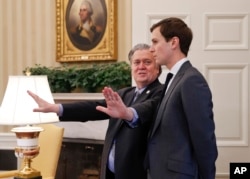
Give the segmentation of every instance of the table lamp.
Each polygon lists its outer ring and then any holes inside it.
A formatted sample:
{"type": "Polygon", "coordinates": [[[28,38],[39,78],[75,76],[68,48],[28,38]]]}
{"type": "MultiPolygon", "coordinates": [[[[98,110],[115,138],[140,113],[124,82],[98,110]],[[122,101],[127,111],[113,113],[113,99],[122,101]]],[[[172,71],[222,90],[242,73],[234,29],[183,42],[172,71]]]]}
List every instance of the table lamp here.
{"type": "Polygon", "coordinates": [[[17,146],[15,149],[15,155],[20,158],[24,160],[24,167],[15,175],[15,179],[42,179],[41,172],[31,167],[31,163],[32,159],[36,157],[39,153],[40,148],[38,142],[38,138],[41,131],[43,131],[43,128],[34,125],[36,124],[45,123],[59,122],[58,116],[54,113],[47,113],[33,112],[33,109],[38,107],[36,103],[32,97],[28,95],[27,90],[29,90],[35,93],[42,98],[50,103],[54,103],[53,97],[50,89],[48,81],[47,76],[34,76],[9,76],[7,87],[4,95],[0,110],[0,125],[11,125],[15,126],[11,131],[15,133],[17,138],[17,146]]]}

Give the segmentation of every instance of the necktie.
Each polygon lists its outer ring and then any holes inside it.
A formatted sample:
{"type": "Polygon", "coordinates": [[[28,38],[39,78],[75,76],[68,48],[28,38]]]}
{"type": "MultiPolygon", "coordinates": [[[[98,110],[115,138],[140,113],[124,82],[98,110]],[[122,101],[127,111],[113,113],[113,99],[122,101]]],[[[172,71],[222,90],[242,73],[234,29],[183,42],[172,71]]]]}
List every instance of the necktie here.
{"type": "MultiPolygon", "coordinates": [[[[166,92],[167,87],[170,81],[173,76],[173,74],[172,73],[168,73],[166,78],[164,86],[161,97],[160,102],[159,104],[160,104],[166,92]]],[[[159,105],[157,106],[159,107],[159,105]]]]}
{"type": "Polygon", "coordinates": [[[170,81],[173,76],[173,74],[172,73],[168,73],[165,81],[163,92],[163,97],[165,95],[167,87],[170,81]]]}
{"type": "Polygon", "coordinates": [[[134,103],[140,94],[139,90],[137,90],[134,95],[133,101],[132,104],[134,103]]]}

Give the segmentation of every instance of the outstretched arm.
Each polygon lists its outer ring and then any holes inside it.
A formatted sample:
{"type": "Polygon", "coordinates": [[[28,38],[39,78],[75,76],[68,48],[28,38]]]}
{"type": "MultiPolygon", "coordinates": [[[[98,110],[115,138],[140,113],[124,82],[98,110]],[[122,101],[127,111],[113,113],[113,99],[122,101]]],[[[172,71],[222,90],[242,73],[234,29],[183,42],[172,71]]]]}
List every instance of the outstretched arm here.
{"type": "Polygon", "coordinates": [[[123,119],[130,121],[133,119],[133,112],[131,108],[125,106],[125,105],[120,97],[117,92],[114,92],[111,88],[107,87],[105,87],[102,91],[102,92],[104,96],[106,101],[107,107],[99,106],[96,107],[96,109],[107,114],[108,115],[114,118],[118,118],[123,119]]]}
{"type": "Polygon", "coordinates": [[[33,111],[36,112],[45,112],[43,113],[53,112],[58,114],[59,112],[59,104],[53,104],[49,103],[41,98],[39,96],[32,92],[28,90],[27,93],[34,99],[37,104],[38,104],[39,108],[34,108],[33,111]]]}

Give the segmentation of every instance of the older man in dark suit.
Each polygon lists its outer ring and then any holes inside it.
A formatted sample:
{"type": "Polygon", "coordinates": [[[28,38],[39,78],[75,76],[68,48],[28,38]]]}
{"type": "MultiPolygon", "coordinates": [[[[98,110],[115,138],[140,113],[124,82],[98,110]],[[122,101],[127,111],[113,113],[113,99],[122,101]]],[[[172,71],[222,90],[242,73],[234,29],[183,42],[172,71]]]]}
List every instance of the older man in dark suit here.
{"type": "MultiPolygon", "coordinates": [[[[89,101],[67,104],[50,104],[40,98],[29,90],[28,92],[38,104],[40,108],[34,109],[34,111],[41,112],[56,112],[60,117],[60,121],[81,121],[83,122],[89,120],[103,120],[109,118],[109,124],[106,135],[102,159],[101,179],[147,179],[147,172],[144,168],[143,164],[147,146],[147,136],[152,120],[142,123],[125,122],[123,119],[116,118],[112,118],[104,113],[96,110],[96,106],[100,106],[107,107],[106,100],[89,101]]],[[[158,80],[158,77],[161,72],[161,67],[157,65],[153,56],[150,50],[150,46],[145,44],[138,44],[130,51],[129,56],[131,67],[132,75],[136,84],[136,87],[129,87],[122,89],[117,92],[126,106],[130,106],[132,104],[138,104],[150,100],[151,105],[156,105],[160,97],[162,90],[162,86],[158,80]]],[[[144,113],[147,113],[147,117],[153,117],[153,111],[149,110],[144,113]]]]}

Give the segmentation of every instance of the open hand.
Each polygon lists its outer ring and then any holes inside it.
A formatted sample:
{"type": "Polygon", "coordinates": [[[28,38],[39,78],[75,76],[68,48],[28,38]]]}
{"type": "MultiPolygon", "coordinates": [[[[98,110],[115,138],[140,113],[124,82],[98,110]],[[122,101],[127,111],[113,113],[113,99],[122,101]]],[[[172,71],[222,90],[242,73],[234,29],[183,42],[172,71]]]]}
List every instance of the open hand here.
{"type": "Polygon", "coordinates": [[[105,113],[114,118],[118,118],[127,120],[131,121],[133,117],[133,113],[131,109],[127,108],[120,97],[117,92],[114,92],[111,88],[107,87],[105,87],[102,91],[102,92],[104,96],[106,101],[107,107],[99,106],[96,107],[96,109],[100,111],[105,113]]]}
{"type": "Polygon", "coordinates": [[[42,112],[46,113],[50,112],[54,112],[58,114],[59,112],[59,104],[53,104],[49,103],[41,98],[39,96],[32,92],[28,90],[27,93],[34,99],[37,104],[38,104],[39,108],[34,108],[33,111],[36,112],[42,112]]]}

